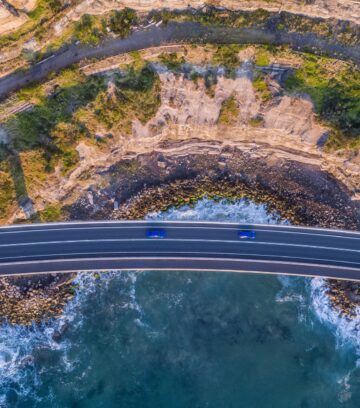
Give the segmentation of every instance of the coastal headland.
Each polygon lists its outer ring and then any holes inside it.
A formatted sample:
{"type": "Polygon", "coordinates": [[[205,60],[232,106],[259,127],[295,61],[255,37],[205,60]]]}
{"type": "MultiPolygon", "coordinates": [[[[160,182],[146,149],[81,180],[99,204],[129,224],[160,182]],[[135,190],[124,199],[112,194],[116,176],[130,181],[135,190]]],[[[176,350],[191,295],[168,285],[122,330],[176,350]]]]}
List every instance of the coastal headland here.
{"type": "MultiPolygon", "coordinates": [[[[151,213],[187,204],[192,205],[202,198],[238,200],[244,198],[263,204],[293,224],[359,230],[360,224],[359,93],[360,73],[359,25],[336,6],[339,16],[326,19],[313,4],[308,14],[296,14],[295,6],[280,12],[271,7],[235,9],[233,3],[225,5],[167,9],[138,10],[105,8],[103,13],[87,13],[79,5],[59,8],[58,16],[47,10],[42,35],[32,35],[29,30],[31,17],[17,33],[3,35],[0,63],[0,154],[0,217],[3,223],[72,220],[141,219],[151,213]]],[[[75,290],[71,281],[59,276],[14,281],[2,279],[0,315],[12,323],[26,324],[59,315],[66,300],[72,297],[75,290]]],[[[357,305],[357,285],[329,282],[329,293],[335,306],[348,315],[357,305]]]]}

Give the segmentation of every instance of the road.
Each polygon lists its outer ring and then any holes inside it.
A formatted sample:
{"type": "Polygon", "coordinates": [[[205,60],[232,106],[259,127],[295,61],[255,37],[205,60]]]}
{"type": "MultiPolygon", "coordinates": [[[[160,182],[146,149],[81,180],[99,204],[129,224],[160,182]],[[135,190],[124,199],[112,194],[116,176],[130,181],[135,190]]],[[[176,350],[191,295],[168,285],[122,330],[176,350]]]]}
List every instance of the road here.
{"type": "Polygon", "coordinates": [[[52,72],[56,72],[79,62],[84,59],[103,58],[129,52],[167,44],[189,43],[222,43],[287,45],[296,50],[312,51],[342,59],[349,59],[360,66],[360,48],[356,46],[346,45],[309,33],[285,32],[273,31],[262,29],[237,28],[217,26],[204,26],[195,22],[171,22],[163,27],[153,27],[146,30],[135,32],[125,39],[116,38],[103,41],[99,46],[95,47],[78,44],[63,47],[53,56],[37,63],[27,70],[13,73],[0,78],[0,99],[34,81],[44,80],[52,72]]]}
{"type": "Polygon", "coordinates": [[[306,276],[319,276],[353,280],[360,280],[360,232],[304,228],[288,226],[250,225],[241,225],[226,223],[128,221],[124,222],[92,222],[47,224],[0,227],[0,275],[26,274],[37,273],[105,270],[113,269],[227,271],[301,275],[306,276]],[[163,228],[167,233],[166,238],[146,238],[146,231],[150,228],[163,228]],[[239,240],[237,231],[250,228],[256,231],[256,240],[239,240]]]}

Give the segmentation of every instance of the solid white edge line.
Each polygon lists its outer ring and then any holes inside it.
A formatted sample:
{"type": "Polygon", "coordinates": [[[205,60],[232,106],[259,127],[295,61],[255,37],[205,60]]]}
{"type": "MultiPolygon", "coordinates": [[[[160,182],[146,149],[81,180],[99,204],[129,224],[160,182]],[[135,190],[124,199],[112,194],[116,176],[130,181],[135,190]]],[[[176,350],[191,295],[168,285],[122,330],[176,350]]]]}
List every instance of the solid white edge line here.
{"type": "Polygon", "coordinates": [[[212,222],[206,221],[196,221],[192,222],[186,221],[173,221],[151,220],[135,220],[131,221],[127,220],[106,220],[102,221],[74,221],[54,223],[46,223],[7,225],[0,226],[0,233],[2,229],[30,229],[33,227],[47,227],[67,225],[91,225],[112,224],[116,225],[117,224],[121,225],[126,224],[137,224],[151,227],[151,224],[158,224],[163,225],[168,224],[187,224],[193,226],[197,224],[200,225],[220,225],[227,226],[225,225],[241,228],[241,226],[247,227],[249,226],[262,228],[267,227],[266,231],[273,229],[287,229],[302,230],[325,231],[349,234],[360,234],[360,231],[352,230],[335,229],[327,228],[321,228],[302,226],[298,226],[278,224],[255,224],[251,223],[243,224],[232,222],[222,222],[216,221],[212,222]]]}
{"type": "MultiPolygon", "coordinates": [[[[152,268],[147,269],[131,267],[124,269],[116,269],[94,270],[90,269],[72,270],[71,269],[62,271],[59,273],[94,273],[92,272],[104,273],[112,271],[120,272],[127,272],[134,271],[139,273],[144,272],[149,272],[153,271],[160,272],[182,272],[205,273],[238,273],[262,275],[273,275],[292,276],[308,278],[333,279],[344,281],[360,282],[360,279],[343,277],[336,277],[328,275],[317,275],[297,273],[283,272],[280,273],[267,271],[249,271],[245,269],[239,269],[235,270],[231,269],[222,269],[224,270],[206,268],[202,269],[185,268],[181,269],[175,268],[160,268],[156,269],[152,268]]],[[[48,274],[55,274],[60,272],[52,271],[46,271],[44,272],[19,273],[9,274],[1,274],[0,276],[3,277],[32,276],[48,274]]]]}
{"type": "MultiPolygon", "coordinates": [[[[143,226],[133,226],[129,226],[123,227],[118,226],[112,227],[107,227],[96,226],[89,228],[84,227],[76,228],[53,228],[49,229],[45,228],[41,229],[31,229],[20,231],[5,231],[1,232],[1,226],[0,229],[0,234],[16,234],[45,233],[63,231],[78,231],[107,230],[130,229],[128,230],[137,229],[143,229],[143,226]]],[[[339,239],[345,239],[360,240],[360,232],[347,232],[357,236],[347,236],[327,234],[317,233],[313,233],[297,231],[278,231],[275,229],[257,229],[253,229],[257,232],[261,232],[281,234],[286,234],[305,235],[315,237],[326,237],[332,239],[336,238],[339,239]]],[[[170,226],[169,230],[173,229],[176,230],[180,229],[185,230],[209,230],[236,231],[241,230],[242,225],[238,225],[237,228],[217,227],[209,227],[193,225],[187,226],[170,226]]],[[[145,230],[148,228],[153,228],[149,224],[145,230]]],[[[243,225],[243,229],[247,226],[243,225]]],[[[323,231],[320,228],[319,231],[323,231]]]]}
{"type": "MultiPolygon", "coordinates": [[[[192,257],[188,258],[176,257],[168,257],[164,260],[191,261],[233,262],[243,263],[247,262],[254,263],[265,263],[286,265],[299,266],[304,266],[320,268],[327,269],[345,269],[354,271],[358,272],[360,268],[344,267],[340,267],[333,265],[328,265],[309,263],[296,262],[282,261],[260,260],[256,260],[244,258],[222,258],[200,257],[192,257]]],[[[116,261],[123,260],[130,261],[153,260],[157,258],[151,257],[139,257],[135,258],[131,257],[112,257],[110,258],[81,258],[73,259],[45,260],[25,262],[3,263],[0,266],[8,266],[17,265],[54,263],[58,263],[83,262],[106,261],[116,261]]]]}
{"type": "MultiPolygon", "coordinates": [[[[62,253],[58,254],[35,255],[12,257],[6,257],[0,258],[0,260],[10,259],[31,258],[42,257],[43,259],[38,262],[45,262],[59,261],[63,260],[69,262],[73,259],[78,259],[76,258],[65,258],[45,259],[43,258],[52,256],[63,257],[69,255],[67,254],[62,253]]],[[[338,263],[345,263],[360,266],[360,263],[348,261],[340,261],[321,258],[297,257],[299,259],[303,259],[305,262],[299,264],[306,264],[307,260],[338,263]]],[[[105,252],[90,252],[76,253],[70,254],[76,256],[98,254],[132,254],[130,253],[138,254],[137,252],[125,251],[127,252],[115,251],[107,251],[105,252]]],[[[237,253],[229,252],[223,252],[219,253],[211,252],[198,252],[194,251],[190,252],[180,251],[176,251],[176,254],[201,254],[205,255],[209,254],[214,255],[238,255],[237,253]]],[[[264,258],[283,258],[292,259],[296,257],[281,255],[264,255],[253,253],[244,253],[240,256],[255,256],[264,258]]],[[[37,262],[38,261],[15,261],[13,262],[1,262],[0,267],[3,265],[9,266],[21,262],[24,264],[37,262]]],[[[174,252],[164,251],[158,251],[157,254],[170,254],[174,252]]],[[[90,259],[94,260],[101,259],[112,259],[111,257],[103,258],[100,257],[96,258],[83,258],[86,259],[90,259]]],[[[115,259],[137,259],[134,257],[118,257],[115,259]]],[[[199,257],[191,258],[182,257],[178,259],[203,259],[199,257]]],[[[210,258],[216,260],[233,259],[231,258],[222,258],[210,258]]],[[[159,257],[157,258],[163,260],[168,259],[172,259],[167,257],[159,257]]],[[[151,251],[144,251],[143,254],[154,253],[151,251]]],[[[152,257],[148,257],[145,259],[157,259],[153,256],[152,257]]],[[[258,262],[266,262],[266,259],[260,260],[258,262]]],[[[235,258],[240,260],[245,258],[235,258]]],[[[276,262],[274,261],[269,261],[270,262],[276,262]]]]}

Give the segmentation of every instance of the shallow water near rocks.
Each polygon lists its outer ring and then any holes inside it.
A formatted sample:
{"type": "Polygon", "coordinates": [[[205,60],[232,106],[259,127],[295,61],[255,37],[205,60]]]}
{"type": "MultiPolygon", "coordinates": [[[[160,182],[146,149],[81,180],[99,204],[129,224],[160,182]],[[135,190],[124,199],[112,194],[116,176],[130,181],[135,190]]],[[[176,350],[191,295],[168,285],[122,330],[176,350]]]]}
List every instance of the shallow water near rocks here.
{"type": "MultiPolygon", "coordinates": [[[[68,304],[62,319],[40,327],[24,328],[13,326],[0,327],[0,407],[57,407],[76,408],[121,407],[238,408],[274,407],[279,408],[358,407],[360,398],[360,369],[357,365],[359,345],[355,322],[350,324],[337,316],[324,297],[323,281],[302,278],[221,273],[153,272],[112,272],[101,274],[78,274],[77,296],[68,304]],[[51,337],[65,322],[69,325],[58,342],[51,337]]],[[[159,214],[150,214],[150,218],[220,220],[261,223],[283,223],[276,214],[269,214],[265,207],[243,200],[232,203],[224,200],[219,202],[203,199],[192,208],[186,206],[159,214]]]]}

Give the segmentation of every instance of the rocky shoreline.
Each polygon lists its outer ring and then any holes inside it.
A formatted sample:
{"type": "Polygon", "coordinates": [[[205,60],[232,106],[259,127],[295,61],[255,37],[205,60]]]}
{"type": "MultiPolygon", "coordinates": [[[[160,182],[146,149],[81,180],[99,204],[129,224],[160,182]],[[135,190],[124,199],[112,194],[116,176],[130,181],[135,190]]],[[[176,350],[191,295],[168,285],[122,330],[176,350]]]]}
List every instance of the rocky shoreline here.
{"type": "Polygon", "coordinates": [[[101,174],[107,185],[101,189],[95,184],[74,204],[66,208],[69,220],[136,219],[142,219],[148,212],[163,211],[171,207],[193,202],[204,196],[237,199],[246,197],[258,203],[266,204],[270,211],[278,211],[280,215],[295,224],[331,228],[360,229],[360,205],[352,200],[346,187],[327,172],[323,171],[317,166],[303,162],[278,158],[273,155],[260,155],[254,146],[250,152],[237,146],[210,144],[205,148],[198,149],[198,142],[193,140],[185,144],[176,141],[164,143],[157,151],[128,157],[111,166],[109,170],[101,174]]]}
{"type": "MultiPolygon", "coordinates": [[[[249,154],[235,148],[228,147],[215,153],[178,155],[155,152],[138,156],[119,162],[110,169],[108,175],[109,185],[103,189],[90,189],[88,195],[83,197],[75,204],[69,208],[70,219],[143,219],[148,213],[161,211],[187,204],[192,205],[204,196],[217,200],[223,198],[231,200],[247,198],[257,203],[266,204],[269,210],[278,212],[280,216],[295,225],[317,226],[327,228],[360,229],[360,213],[358,204],[350,200],[348,192],[344,186],[333,177],[315,166],[289,160],[274,160],[274,158],[250,158],[249,154]]],[[[328,295],[333,305],[341,314],[350,319],[355,317],[355,309],[360,303],[360,283],[328,280],[328,295]]]]}
{"type": "Polygon", "coordinates": [[[4,323],[25,325],[38,324],[44,321],[61,316],[65,304],[75,295],[75,288],[73,282],[75,275],[48,274],[46,275],[34,275],[29,277],[5,278],[0,278],[0,322],[4,323]]]}
{"type": "MultiPolygon", "coordinates": [[[[171,207],[194,203],[201,198],[206,196],[215,200],[223,198],[231,200],[247,198],[257,203],[266,204],[270,211],[277,211],[281,217],[295,224],[336,228],[360,229],[360,217],[358,205],[350,199],[346,188],[332,176],[313,165],[271,157],[254,157],[254,152],[250,153],[234,147],[226,146],[211,152],[198,150],[192,145],[186,146],[193,152],[176,152],[176,149],[183,146],[177,142],[168,142],[163,145],[163,150],[128,157],[111,166],[109,170],[101,174],[105,187],[100,188],[98,184],[94,185],[74,204],[64,209],[67,220],[141,219],[151,212],[163,211],[171,207]]],[[[5,278],[0,281],[0,318],[12,324],[23,324],[27,325],[59,316],[65,304],[74,294],[73,276],[52,275],[48,277],[35,276],[30,279],[21,279],[5,278]]],[[[329,281],[329,296],[334,306],[350,319],[355,305],[360,303],[360,296],[355,299],[351,294],[360,292],[360,284],[352,283],[347,286],[342,282],[329,281]]]]}
{"type": "Polygon", "coordinates": [[[356,308],[358,308],[360,304],[360,283],[358,283],[347,281],[342,281],[329,279],[326,280],[327,286],[327,294],[333,307],[337,309],[344,316],[349,320],[354,319],[359,316],[356,313],[356,308]]]}

